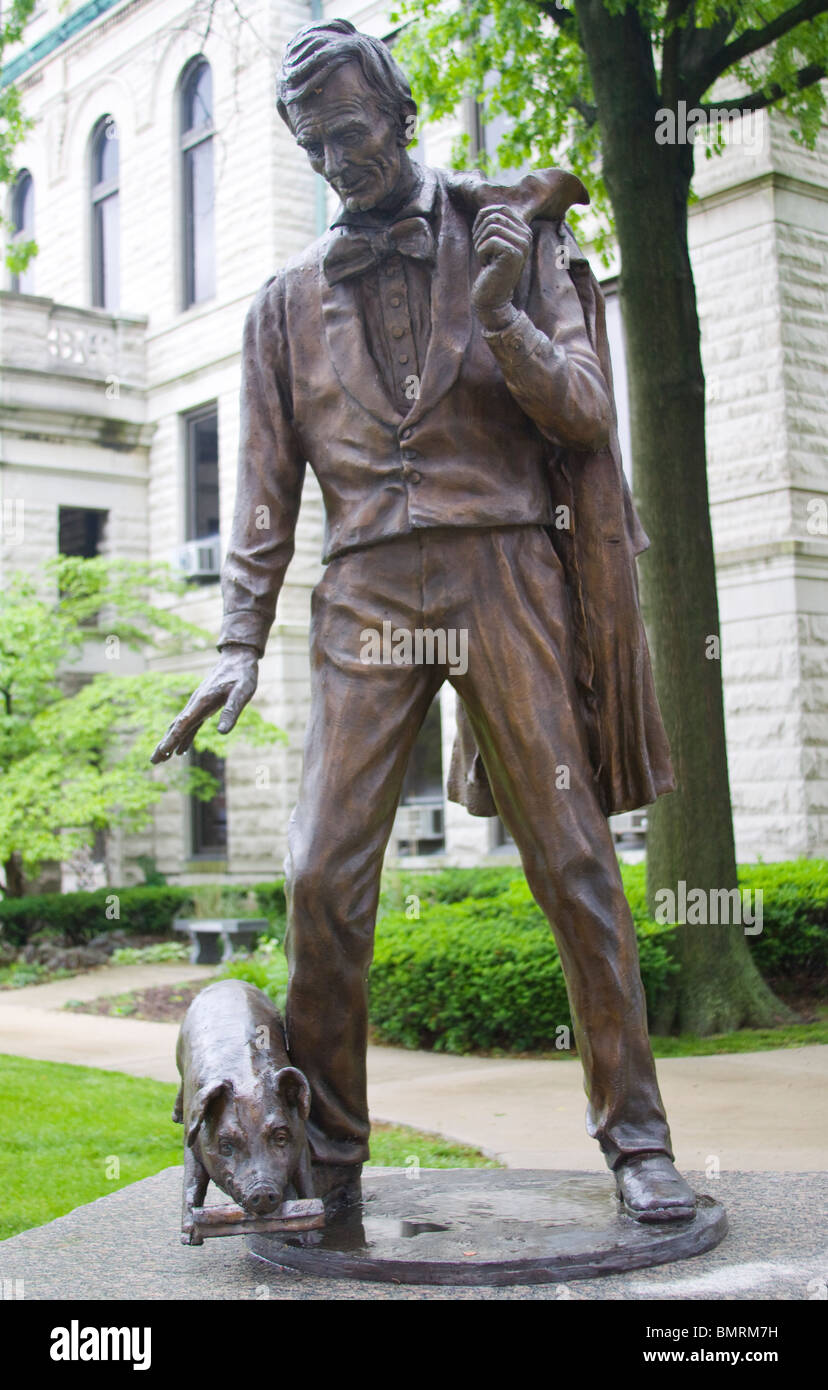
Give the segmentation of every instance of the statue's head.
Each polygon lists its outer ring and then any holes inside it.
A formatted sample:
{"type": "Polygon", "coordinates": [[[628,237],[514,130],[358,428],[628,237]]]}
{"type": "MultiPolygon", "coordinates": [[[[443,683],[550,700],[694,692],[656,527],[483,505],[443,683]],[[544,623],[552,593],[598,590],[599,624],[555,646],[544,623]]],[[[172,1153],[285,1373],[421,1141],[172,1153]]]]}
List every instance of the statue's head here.
{"type": "Polygon", "coordinates": [[[407,80],[383,42],[357,31],[349,21],[337,19],[304,27],[287,43],[278,89],[277,108],[316,170],[332,186],[349,211],[364,211],[381,205],[392,196],[408,166],[406,147],[415,138],[416,108],[407,80]]]}

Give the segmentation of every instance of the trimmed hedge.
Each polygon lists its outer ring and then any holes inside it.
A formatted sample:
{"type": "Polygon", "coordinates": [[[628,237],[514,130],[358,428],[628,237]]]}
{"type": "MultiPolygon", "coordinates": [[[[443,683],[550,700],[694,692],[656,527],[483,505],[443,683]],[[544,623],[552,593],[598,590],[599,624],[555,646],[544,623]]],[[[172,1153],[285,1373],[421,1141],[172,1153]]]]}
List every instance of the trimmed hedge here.
{"type": "MultiPolygon", "coordinates": [[[[52,893],[0,901],[0,938],[17,948],[23,947],[34,933],[45,933],[62,938],[74,945],[80,945],[103,932],[116,930],[135,935],[163,935],[171,933],[173,920],[177,917],[187,916],[192,907],[191,888],[170,885],[141,887],[104,888],[90,892],[52,893]]],[[[285,904],[283,883],[278,881],[253,886],[261,916],[269,918],[274,936],[281,940],[284,935],[285,904]]],[[[238,894],[238,885],[227,885],[227,894],[238,894]]]]}
{"type": "Polygon", "coordinates": [[[780,980],[793,976],[801,980],[819,981],[828,975],[828,860],[800,859],[796,861],[766,865],[760,864],[740,867],[739,880],[741,888],[762,889],[763,931],[759,936],[748,938],[759,968],[765,978],[780,980]]]}
{"type": "Polygon", "coordinates": [[[259,911],[263,917],[267,918],[270,924],[271,934],[281,944],[284,940],[286,925],[286,907],[284,881],[280,879],[272,882],[266,882],[252,885],[251,890],[256,896],[259,911]]]}
{"type": "MultiPolygon", "coordinates": [[[[821,981],[828,973],[828,859],[801,859],[779,863],[742,865],[738,869],[739,887],[751,890],[751,912],[755,906],[755,890],[762,890],[762,933],[745,937],[760,971],[766,979],[781,981],[793,977],[801,981],[821,981]]],[[[626,896],[637,924],[647,920],[645,880],[645,865],[621,866],[626,896]]]]}
{"type": "MultiPolygon", "coordinates": [[[[560,1025],[571,1025],[565,984],[553,936],[518,867],[390,873],[384,878],[370,987],[372,1025],[379,1039],[390,1043],[463,1053],[474,1049],[541,1050],[556,1048],[560,1025]],[[417,898],[418,919],[406,915],[417,898]]],[[[794,980],[819,985],[828,975],[828,860],[800,860],[786,863],[744,866],[739,869],[740,887],[763,892],[763,932],[746,938],[764,976],[774,983],[794,980]]],[[[141,887],[0,901],[0,936],[20,947],[34,931],[46,931],[78,944],[111,928],[146,935],[169,933],[174,916],[186,915],[191,901],[187,887],[141,887]],[[106,918],[107,898],[117,894],[120,917],[106,918]]],[[[622,877],[636,926],[643,981],[651,1015],[675,966],[670,956],[671,928],[647,920],[644,865],[623,866],[622,877]]],[[[253,885],[260,913],[270,921],[272,937],[283,941],[285,924],[284,884],[278,880],[253,885]]]]}
{"type": "MultiPolygon", "coordinates": [[[[502,892],[474,899],[429,903],[422,893],[420,920],[409,920],[402,911],[388,912],[379,923],[370,982],[370,1014],[372,1026],[379,1040],[408,1047],[462,1053],[478,1048],[520,1051],[555,1049],[560,1026],[572,1027],[562,968],[553,936],[524,879],[517,877],[502,892]]],[[[671,929],[644,922],[638,929],[639,952],[649,1008],[653,1009],[670,973],[677,968],[670,960],[666,942],[671,929]]]]}
{"type": "Polygon", "coordinates": [[[383,876],[379,915],[383,916],[385,912],[404,909],[411,898],[415,897],[422,903],[449,903],[495,896],[507,889],[513,881],[525,881],[520,866],[465,868],[449,868],[434,872],[423,871],[387,870],[383,876]]]}
{"type": "Polygon", "coordinates": [[[64,938],[73,945],[79,945],[106,931],[118,930],[133,934],[153,935],[169,932],[174,917],[182,914],[189,901],[188,889],[169,886],[141,886],[126,888],[105,888],[89,892],[43,894],[0,901],[0,930],[4,939],[21,948],[34,932],[44,932],[64,938]]]}
{"type": "MultiPolygon", "coordinates": [[[[793,861],[738,866],[739,885],[743,889],[762,890],[763,928],[761,935],[746,937],[762,974],[769,979],[782,979],[788,976],[818,980],[828,973],[828,859],[800,859],[793,861]]],[[[431,874],[421,871],[389,873],[380,901],[380,913],[404,908],[406,897],[416,896],[422,904],[455,902],[467,898],[494,897],[514,882],[526,883],[520,867],[452,869],[431,874]]],[[[620,865],[626,894],[636,925],[648,922],[645,864],[620,865]]]]}
{"type": "MultiPolygon", "coordinates": [[[[571,1022],[562,970],[552,934],[519,869],[453,870],[432,874],[397,874],[383,893],[384,914],[379,921],[370,985],[372,1025],[378,1038],[388,1043],[462,1053],[475,1049],[546,1050],[556,1047],[556,1029],[571,1022]],[[409,920],[403,907],[413,896],[419,900],[420,919],[409,920]],[[457,900],[463,887],[474,887],[478,896],[457,900]]],[[[762,891],[763,932],[746,938],[762,973],[769,979],[823,980],[828,972],[828,860],[800,860],[781,864],[744,866],[738,871],[741,888],[762,891]]],[[[636,927],[642,976],[651,1017],[671,972],[678,968],[670,956],[672,926],[659,926],[647,918],[645,865],[622,865],[622,877],[636,927]]]]}

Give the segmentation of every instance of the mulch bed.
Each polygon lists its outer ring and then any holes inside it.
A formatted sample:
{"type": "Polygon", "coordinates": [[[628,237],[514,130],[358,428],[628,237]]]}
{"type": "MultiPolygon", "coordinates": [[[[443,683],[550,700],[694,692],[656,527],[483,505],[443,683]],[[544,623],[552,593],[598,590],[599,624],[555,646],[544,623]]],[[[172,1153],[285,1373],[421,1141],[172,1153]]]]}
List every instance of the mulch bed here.
{"type": "Polygon", "coordinates": [[[181,1021],[194,997],[212,981],[208,979],[190,983],[149,987],[121,995],[105,996],[86,1002],[69,1002],[64,1006],[72,1012],[135,1018],[140,1020],[177,1023],[181,1021]]]}

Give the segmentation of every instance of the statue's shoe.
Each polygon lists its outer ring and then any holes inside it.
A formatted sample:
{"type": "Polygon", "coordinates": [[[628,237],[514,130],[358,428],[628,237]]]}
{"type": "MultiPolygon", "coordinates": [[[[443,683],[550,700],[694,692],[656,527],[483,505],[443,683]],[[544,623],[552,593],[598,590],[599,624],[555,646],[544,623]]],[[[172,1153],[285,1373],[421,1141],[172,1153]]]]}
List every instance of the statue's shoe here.
{"type": "Polygon", "coordinates": [[[337,1212],[360,1203],[362,1199],[361,1181],[362,1165],[338,1165],[312,1163],[312,1176],[315,1195],[323,1200],[326,1218],[330,1220],[337,1212]]]}
{"type": "Polygon", "coordinates": [[[691,1219],[695,1215],[697,1201],[695,1193],[677,1171],[667,1154],[654,1153],[634,1156],[623,1162],[615,1171],[618,1198],[626,1214],[640,1222],[660,1222],[691,1219]]]}

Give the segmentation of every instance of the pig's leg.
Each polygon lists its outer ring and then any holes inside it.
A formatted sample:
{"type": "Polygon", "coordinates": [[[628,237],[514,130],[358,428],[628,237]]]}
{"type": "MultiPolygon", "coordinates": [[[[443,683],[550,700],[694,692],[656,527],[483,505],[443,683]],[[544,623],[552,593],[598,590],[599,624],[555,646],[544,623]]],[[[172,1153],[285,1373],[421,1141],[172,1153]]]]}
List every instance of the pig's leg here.
{"type": "Polygon", "coordinates": [[[182,1242],[186,1244],[201,1244],[204,1240],[195,1229],[193,1217],[193,1208],[202,1206],[209,1182],[209,1174],[191,1147],[186,1146],[184,1158],[184,1181],[182,1215],[182,1242]]]}

